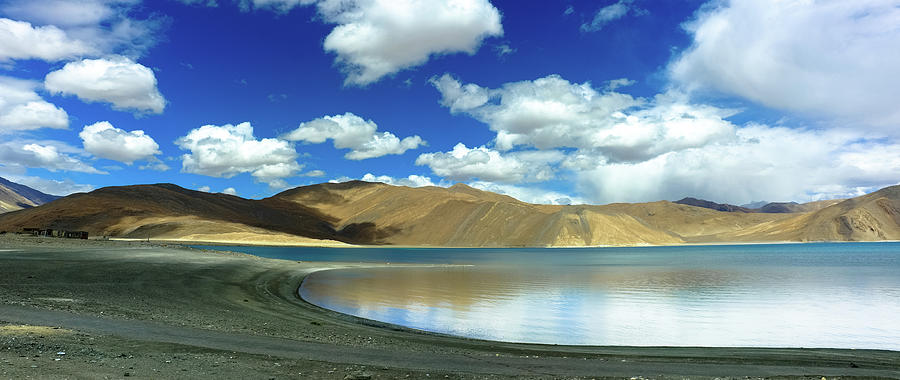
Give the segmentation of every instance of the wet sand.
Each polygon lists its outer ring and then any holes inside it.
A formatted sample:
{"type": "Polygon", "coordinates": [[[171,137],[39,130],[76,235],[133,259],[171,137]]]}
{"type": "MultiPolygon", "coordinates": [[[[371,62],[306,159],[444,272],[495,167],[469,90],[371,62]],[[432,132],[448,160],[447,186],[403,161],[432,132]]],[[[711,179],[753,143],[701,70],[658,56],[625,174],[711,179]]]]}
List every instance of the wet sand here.
{"type": "Polygon", "coordinates": [[[867,350],[553,346],[489,342],[427,333],[339,314],[308,304],[297,296],[297,288],[305,275],[321,269],[361,266],[372,264],[300,262],[266,259],[236,253],[205,251],[141,242],[86,241],[7,236],[0,236],[0,378],[123,378],[127,377],[186,378],[213,376],[224,378],[440,378],[743,378],[900,377],[900,352],[867,350]]]}

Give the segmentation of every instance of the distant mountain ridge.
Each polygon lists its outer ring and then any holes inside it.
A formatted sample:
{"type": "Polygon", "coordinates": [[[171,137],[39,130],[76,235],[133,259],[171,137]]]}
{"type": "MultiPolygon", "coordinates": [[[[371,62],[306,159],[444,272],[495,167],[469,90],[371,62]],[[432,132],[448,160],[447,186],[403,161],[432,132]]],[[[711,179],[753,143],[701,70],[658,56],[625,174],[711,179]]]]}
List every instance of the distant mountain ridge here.
{"type": "Polygon", "coordinates": [[[755,209],[760,208],[770,203],[771,202],[763,201],[754,201],[756,202],[752,202],[745,204],[739,205],[742,207],[750,209],[755,209]]]}
{"type": "Polygon", "coordinates": [[[695,206],[726,212],[740,212],[747,213],[754,212],[754,210],[739,206],[728,204],[722,204],[710,201],[689,197],[678,200],[673,203],[695,206]]]}
{"type": "Polygon", "coordinates": [[[814,202],[806,212],[778,213],[722,211],[665,201],[629,204],[589,205],[545,205],[525,203],[508,196],[480,190],[461,184],[447,188],[437,187],[412,188],[359,181],[341,183],[327,183],[294,188],[261,200],[250,200],[230,195],[199,192],[168,184],[111,187],[63,198],[46,205],[0,215],[0,230],[17,231],[27,227],[84,230],[92,234],[136,238],[263,243],[276,244],[338,242],[357,244],[454,247],[525,247],[623,245],[665,245],[689,243],[798,241],[836,240],[841,241],[900,239],[900,186],[895,186],[861,197],[843,201],[814,202]]]}
{"type": "Polygon", "coordinates": [[[16,183],[0,177],[0,213],[2,213],[38,206],[60,198],[59,196],[51,195],[44,193],[24,185],[16,183]]]}
{"type": "Polygon", "coordinates": [[[674,202],[674,203],[706,208],[724,212],[763,213],[804,213],[818,210],[843,201],[844,199],[827,200],[811,202],[802,204],[795,202],[755,202],[749,205],[760,205],[757,207],[751,207],[739,206],[728,204],[722,204],[710,201],[689,197],[674,202]]]}

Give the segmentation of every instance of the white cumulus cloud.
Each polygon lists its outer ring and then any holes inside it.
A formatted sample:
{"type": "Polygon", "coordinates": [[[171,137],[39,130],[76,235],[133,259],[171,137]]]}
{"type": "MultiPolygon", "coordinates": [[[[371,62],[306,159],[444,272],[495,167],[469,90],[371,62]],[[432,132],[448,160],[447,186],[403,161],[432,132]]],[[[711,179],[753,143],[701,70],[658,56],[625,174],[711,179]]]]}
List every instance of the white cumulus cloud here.
{"type": "Polygon", "coordinates": [[[84,162],[78,156],[65,151],[78,151],[58,142],[48,142],[44,143],[14,140],[0,144],[0,163],[9,170],[16,168],[40,168],[52,171],[69,171],[96,174],[108,174],[107,172],[101,171],[84,162]]]}
{"type": "Polygon", "coordinates": [[[319,15],[324,22],[337,25],[324,39],[324,50],[336,54],[336,62],[347,76],[344,84],[364,86],[405,69],[422,65],[435,55],[458,53],[475,54],[485,38],[503,36],[500,12],[487,0],[251,0],[242,0],[245,10],[252,3],[255,8],[266,8],[285,13],[296,6],[316,4],[319,15]]]}
{"type": "Polygon", "coordinates": [[[434,183],[430,177],[417,175],[410,175],[406,177],[394,177],[386,175],[376,175],[371,173],[367,173],[360,178],[353,178],[344,176],[327,181],[330,183],[338,183],[356,180],[360,180],[368,182],[379,182],[396,186],[416,187],[435,186],[446,187],[449,185],[443,182],[439,183],[434,183]]]}
{"type": "MultiPolygon", "coordinates": [[[[491,89],[472,84],[463,84],[448,75],[431,80],[433,84],[442,94],[442,104],[454,112],[466,113],[484,122],[496,133],[495,144],[499,150],[510,150],[520,146],[529,146],[544,150],[559,148],[573,148],[588,150],[608,161],[640,161],[668,152],[706,145],[710,142],[733,137],[733,126],[724,119],[735,112],[711,107],[690,104],[684,96],[677,93],[661,94],[652,99],[641,99],[607,89],[602,92],[595,90],[590,83],[572,83],[555,74],[534,80],[508,83],[497,89],[491,89]]],[[[626,82],[620,79],[614,82],[620,85],[626,82]]]]}
{"type": "Polygon", "coordinates": [[[327,116],[303,123],[296,129],[281,137],[291,141],[301,141],[309,143],[322,143],[329,139],[333,140],[334,147],[338,149],[352,149],[345,155],[346,159],[359,160],[384,156],[401,154],[426,143],[418,136],[411,136],[401,139],[389,132],[378,132],[376,124],[370,120],[365,120],[349,112],[342,115],[327,116]]]}
{"type": "Polygon", "coordinates": [[[561,180],[576,183],[577,197],[560,196],[576,203],[640,202],[664,199],[674,200],[689,196],[739,204],[762,199],[774,201],[803,201],[850,196],[897,183],[900,173],[900,143],[861,130],[776,126],[757,124],[736,125],[727,119],[737,111],[691,102],[686,95],[672,90],[649,98],[636,98],[614,90],[631,82],[626,80],[611,80],[603,91],[598,91],[589,83],[572,83],[553,75],[531,81],[512,82],[495,89],[462,83],[447,75],[431,82],[443,94],[441,103],[453,113],[464,113],[484,122],[496,134],[492,145],[469,149],[460,143],[452,151],[422,154],[416,164],[429,166],[436,175],[458,181],[474,181],[484,188],[543,203],[559,203],[531,193],[513,194],[525,182],[537,183],[529,189],[558,188],[550,182],[561,180]]]}
{"type": "Polygon", "coordinates": [[[868,141],[860,133],[850,134],[838,131],[820,131],[758,125],[749,125],[737,130],[738,140],[712,144],[703,147],[668,153],[643,162],[604,164],[582,170],[578,175],[579,188],[593,199],[605,202],[629,202],[665,199],[674,200],[688,196],[739,204],[762,199],[772,201],[807,201],[860,195],[859,187],[871,190],[897,183],[900,173],[900,144],[868,141]]]}
{"type": "Polygon", "coordinates": [[[900,95],[900,4],[895,0],[874,0],[852,1],[830,0],[815,1],[799,0],[733,0],[720,2],[701,12],[686,28],[694,38],[691,47],[670,65],[671,77],[689,89],[706,89],[739,96],[776,109],[802,112],[818,117],[825,115],[856,123],[862,122],[879,128],[880,132],[896,134],[900,113],[896,100],[900,95]]]}
{"type": "Polygon", "coordinates": [[[584,199],[555,191],[543,189],[538,187],[530,187],[481,181],[476,181],[468,183],[471,187],[482,190],[510,196],[524,202],[538,204],[549,204],[560,205],[583,204],[588,203],[584,199]]]}
{"type": "MultiPolygon", "coordinates": [[[[346,75],[345,84],[349,85],[364,86],[378,81],[382,78],[406,69],[422,65],[434,56],[457,53],[476,54],[485,38],[503,36],[500,11],[487,0],[240,0],[239,4],[246,11],[252,7],[285,13],[298,6],[315,5],[321,20],[337,26],[325,37],[323,46],[325,51],[336,54],[336,62],[346,75]]],[[[507,47],[506,53],[513,51],[507,47]]]]}
{"type": "Polygon", "coordinates": [[[237,196],[237,194],[238,194],[236,189],[232,187],[228,187],[223,190],[222,193],[225,194],[237,196]]]}
{"type": "Polygon", "coordinates": [[[361,179],[362,181],[371,182],[379,182],[397,186],[415,187],[434,186],[438,186],[432,181],[430,177],[417,175],[410,175],[404,178],[397,178],[385,175],[377,176],[371,173],[366,173],[361,179]]]}
{"type": "Polygon", "coordinates": [[[42,99],[34,90],[40,85],[35,82],[0,76],[0,134],[7,132],[47,128],[66,129],[69,123],[67,113],[62,109],[42,99]]]}
{"type": "Polygon", "coordinates": [[[114,109],[125,110],[133,110],[141,112],[162,113],[167,102],[157,89],[157,80],[152,70],[125,57],[118,56],[98,59],[88,59],[67,63],[62,69],[49,73],[45,79],[45,88],[53,94],[74,95],[87,102],[106,102],[112,104],[114,109]]]}
{"type": "Polygon", "coordinates": [[[61,29],[53,25],[41,26],[34,26],[28,22],[12,20],[7,18],[0,18],[0,61],[7,61],[15,59],[39,59],[52,62],[64,59],[75,58],[87,54],[97,53],[95,49],[83,41],[72,39],[61,29]]]}
{"type": "Polygon", "coordinates": [[[431,84],[441,93],[442,97],[441,104],[449,108],[452,113],[463,112],[475,109],[485,104],[490,100],[492,93],[489,89],[473,84],[463,84],[448,73],[438,78],[436,77],[430,80],[431,84]]]}
{"type": "Polygon", "coordinates": [[[319,12],[327,22],[338,24],[324,40],[324,50],[337,54],[337,60],[347,74],[346,84],[365,85],[401,70],[423,64],[433,55],[462,52],[470,55],[476,53],[484,38],[503,35],[500,12],[487,0],[454,0],[434,1],[412,0],[361,0],[353,2],[332,0],[319,3],[319,12]]]}
{"type": "Polygon", "coordinates": [[[83,142],[84,149],[95,156],[122,162],[130,165],[135,161],[153,161],[156,155],[160,154],[159,145],[148,135],[141,130],[127,131],[115,127],[107,121],[102,121],[84,127],[79,136],[83,142]]]}
{"type": "Polygon", "coordinates": [[[458,181],[477,179],[484,181],[509,183],[543,181],[552,179],[554,175],[550,165],[557,163],[564,158],[563,153],[554,151],[527,151],[502,154],[498,151],[483,147],[469,148],[460,142],[449,152],[422,153],[415,161],[416,165],[428,165],[434,173],[449,180],[458,181]]]}
{"type": "Polygon", "coordinates": [[[53,61],[62,58],[89,55],[119,54],[135,58],[140,56],[148,49],[156,44],[160,30],[166,25],[166,17],[152,16],[143,19],[131,17],[142,2],[138,0],[8,0],[0,3],[0,12],[9,18],[31,23],[42,39],[32,41],[41,43],[30,47],[22,45],[22,49],[34,58],[53,61]],[[72,42],[64,46],[49,43],[61,39],[56,34],[57,29],[65,34],[65,41],[72,42]]]}
{"type": "Polygon", "coordinates": [[[257,180],[268,184],[273,187],[286,187],[285,178],[295,176],[303,167],[296,162],[298,154],[288,141],[272,138],[257,139],[253,134],[253,128],[250,123],[246,122],[236,125],[227,124],[222,126],[206,125],[192,130],[186,135],[176,140],[175,144],[182,149],[190,152],[182,156],[182,172],[229,178],[242,173],[249,173],[257,180]]]}

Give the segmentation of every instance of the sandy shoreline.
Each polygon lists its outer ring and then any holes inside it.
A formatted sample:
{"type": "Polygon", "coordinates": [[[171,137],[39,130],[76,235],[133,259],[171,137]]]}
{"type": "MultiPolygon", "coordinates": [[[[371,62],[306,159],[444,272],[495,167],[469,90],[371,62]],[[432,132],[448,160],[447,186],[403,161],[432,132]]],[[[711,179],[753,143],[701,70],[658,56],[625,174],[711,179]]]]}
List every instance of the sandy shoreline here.
{"type": "Polygon", "coordinates": [[[538,345],[489,342],[427,333],[339,314],[308,304],[297,296],[297,288],[307,274],[326,268],[369,266],[373,264],[300,262],[259,258],[243,254],[196,250],[143,242],[79,241],[0,236],[0,378],[99,378],[150,377],[157,378],[214,376],[228,378],[516,378],[639,377],[650,378],[781,377],[814,378],[844,376],[900,378],[900,352],[865,350],[720,348],[595,347],[538,345]]]}

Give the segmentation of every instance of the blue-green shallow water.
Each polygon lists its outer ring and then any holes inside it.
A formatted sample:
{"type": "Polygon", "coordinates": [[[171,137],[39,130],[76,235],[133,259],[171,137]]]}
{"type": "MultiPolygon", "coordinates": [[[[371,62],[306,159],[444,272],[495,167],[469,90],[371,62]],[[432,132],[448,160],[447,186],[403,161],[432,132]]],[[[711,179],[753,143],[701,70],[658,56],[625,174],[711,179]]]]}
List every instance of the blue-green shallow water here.
{"type": "Polygon", "coordinates": [[[318,272],[309,276],[300,290],[301,296],[311,303],[348,314],[430,331],[494,340],[560,344],[670,346],[737,346],[861,348],[900,350],[900,243],[816,243],[804,244],[554,249],[283,248],[277,247],[226,247],[263,257],[310,261],[473,264],[463,267],[348,269],[318,272]]]}

